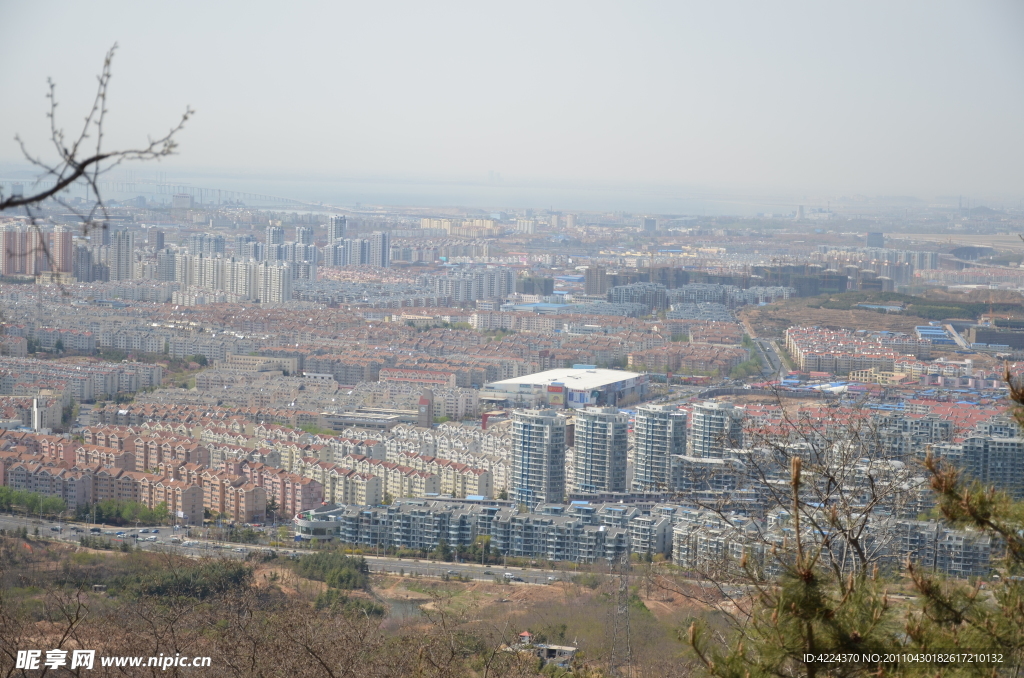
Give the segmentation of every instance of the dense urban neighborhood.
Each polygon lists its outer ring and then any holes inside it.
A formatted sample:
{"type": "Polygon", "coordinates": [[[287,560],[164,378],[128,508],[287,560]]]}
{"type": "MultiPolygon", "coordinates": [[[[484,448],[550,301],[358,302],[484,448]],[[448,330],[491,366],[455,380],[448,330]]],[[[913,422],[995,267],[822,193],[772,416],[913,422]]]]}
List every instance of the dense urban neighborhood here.
{"type": "Polygon", "coordinates": [[[407,3],[106,2],[0,3],[0,528],[0,676],[300,678],[1021,678],[1024,661],[1024,262],[1022,4],[1009,2],[800,3],[407,3]]]}

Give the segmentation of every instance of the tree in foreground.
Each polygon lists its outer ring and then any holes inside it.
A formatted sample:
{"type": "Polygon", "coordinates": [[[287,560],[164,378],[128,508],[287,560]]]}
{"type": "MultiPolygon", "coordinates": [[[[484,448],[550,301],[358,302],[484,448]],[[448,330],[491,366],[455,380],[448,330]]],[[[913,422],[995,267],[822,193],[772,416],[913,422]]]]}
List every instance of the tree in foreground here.
{"type": "MultiPolygon", "coordinates": [[[[49,106],[47,117],[53,154],[50,159],[31,151],[19,135],[15,137],[25,160],[41,173],[29,192],[5,195],[0,187],[0,214],[6,210],[24,210],[31,228],[40,234],[44,221],[36,216],[34,209],[52,200],[79,217],[82,224],[82,235],[88,235],[93,229],[107,229],[107,214],[102,197],[100,182],[103,176],[124,162],[158,160],[174,155],[177,148],[177,136],[194,112],[188,107],[178,121],[166,134],[155,138],[151,137],[135,148],[112,149],[105,146],[108,95],[112,74],[112,62],[117,49],[116,43],[105,55],[93,101],[78,132],[67,133],[58,121],[58,103],[55,83],[49,79],[47,95],[49,106]],[[65,200],[68,189],[84,185],[92,197],[91,206],[83,213],[65,200]]],[[[43,251],[38,253],[52,265],[51,252],[41,236],[38,245],[43,251]]]]}
{"type": "MultiPolygon", "coordinates": [[[[828,563],[830,554],[800,520],[805,512],[799,504],[805,478],[800,457],[791,458],[789,486],[794,503],[786,539],[775,545],[765,559],[778,576],[766,579],[764,564],[755,565],[745,553],[733,581],[739,583],[750,596],[733,597],[729,631],[716,635],[703,621],[690,625],[686,639],[708,675],[724,678],[750,678],[777,676],[1019,676],[1024,668],[1024,503],[1013,501],[1009,496],[963,476],[960,471],[928,455],[924,462],[943,520],[951,526],[988,536],[1002,557],[990,581],[945,579],[917,563],[907,562],[904,579],[882,575],[877,566],[840,571],[828,563]]],[[[1024,383],[1007,375],[1015,418],[1024,425],[1024,383]]]]}

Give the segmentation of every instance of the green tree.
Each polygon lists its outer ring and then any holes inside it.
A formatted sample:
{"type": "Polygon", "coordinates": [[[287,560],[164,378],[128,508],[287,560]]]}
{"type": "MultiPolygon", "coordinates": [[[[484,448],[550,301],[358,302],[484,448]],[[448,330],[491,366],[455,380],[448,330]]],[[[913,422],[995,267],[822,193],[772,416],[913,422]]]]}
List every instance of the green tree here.
{"type": "Polygon", "coordinates": [[[148,526],[166,524],[168,517],[168,510],[165,503],[161,503],[151,509],[138,502],[114,500],[107,500],[89,505],[80,505],[75,513],[79,519],[91,521],[94,515],[96,522],[119,526],[133,525],[137,523],[148,526]]]}
{"type": "Polygon", "coordinates": [[[280,507],[275,497],[271,497],[267,500],[266,507],[267,514],[275,518],[278,510],[279,511],[280,507]]]}
{"type": "Polygon", "coordinates": [[[733,379],[743,379],[753,375],[757,375],[761,373],[761,360],[755,356],[755,357],[736,365],[730,372],[729,376],[733,379]]]}
{"type": "Polygon", "coordinates": [[[452,556],[452,551],[446,540],[442,539],[434,550],[433,555],[438,559],[444,561],[450,560],[452,556]]]}
{"type": "Polygon", "coordinates": [[[306,432],[314,435],[329,436],[336,436],[337,432],[332,429],[318,426],[311,424],[303,424],[298,428],[306,432]]]}
{"type": "Polygon", "coordinates": [[[350,557],[336,551],[323,551],[318,553],[306,555],[298,561],[295,567],[297,573],[306,578],[325,582],[329,587],[349,590],[356,589],[364,589],[369,587],[369,569],[364,559],[360,557],[350,557]]]}
{"type": "Polygon", "coordinates": [[[253,544],[259,543],[260,539],[260,533],[250,528],[245,528],[241,529],[232,529],[228,532],[227,541],[238,543],[253,544]]]}
{"type": "Polygon", "coordinates": [[[16,490],[8,486],[0,486],[0,510],[10,511],[15,509],[24,510],[28,515],[41,513],[46,516],[57,516],[68,509],[64,500],[58,497],[49,497],[36,493],[20,490],[16,490]]]}
{"type": "MultiPolygon", "coordinates": [[[[1004,554],[991,581],[964,581],[941,576],[909,561],[903,581],[882,576],[877,566],[839,572],[824,563],[829,557],[821,545],[806,539],[797,498],[793,500],[791,541],[778,545],[771,557],[781,576],[769,580],[744,557],[740,564],[751,599],[750,615],[735,616],[727,642],[717,642],[706,621],[692,623],[685,638],[703,666],[704,674],[721,678],[765,678],[779,676],[987,676],[1014,675],[1024,664],[1024,523],[1024,503],[963,476],[961,471],[929,456],[924,461],[943,521],[951,526],[989,536],[1004,554]],[[999,662],[888,661],[883,658],[891,654],[974,653],[1001,658],[999,662]],[[897,600],[888,593],[902,584],[911,595],[897,600]],[[847,655],[844,661],[821,661],[829,655],[847,655]],[[877,654],[882,660],[864,660],[865,655],[877,654]]],[[[1024,382],[1008,376],[1017,422],[1024,424],[1024,382]]],[[[793,497],[800,497],[802,478],[801,459],[793,457],[790,482],[793,497]]]]}
{"type": "MultiPolygon", "coordinates": [[[[794,506],[793,546],[774,559],[782,572],[776,581],[766,581],[745,557],[739,564],[754,594],[754,608],[747,622],[734,630],[732,640],[724,648],[712,646],[706,625],[695,621],[689,628],[687,641],[710,675],[722,678],[754,678],[785,675],[802,676],[829,675],[829,665],[816,660],[817,655],[835,654],[892,653],[896,625],[892,608],[885,600],[885,583],[877,577],[877,570],[852,572],[847,580],[821,564],[822,550],[806,543],[800,520],[801,511],[794,506]]],[[[869,663],[842,663],[842,675],[866,675],[876,668],[869,663]]],[[[800,457],[794,456],[791,475],[793,495],[798,497],[802,480],[800,457]]]]}

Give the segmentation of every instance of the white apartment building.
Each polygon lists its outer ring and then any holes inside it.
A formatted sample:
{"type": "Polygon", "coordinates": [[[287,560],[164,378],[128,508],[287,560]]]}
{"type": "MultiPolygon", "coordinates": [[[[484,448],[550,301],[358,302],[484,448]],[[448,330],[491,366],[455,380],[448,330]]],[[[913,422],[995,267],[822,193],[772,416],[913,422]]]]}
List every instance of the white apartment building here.
{"type": "Polygon", "coordinates": [[[637,408],[634,426],[634,464],[632,489],[639,492],[665,490],[670,488],[671,478],[671,456],[685,454],[687,438],[687,413],[673,406],[663,405],[648,405],[637,408]]]}
{"type": "Polygon", "coordinates": [[[626,490],[628,416],[615,408],[588,407],[576,412],[574,419],[574,456],[573,471],[570,481],[571,489],[576,492],[622,492],[626,490]]]}
{"type": "Polygon", "coordinates": [[[516,410],[512,417],[512,453],[513,461],[511,498],[530,507],[543,503],[560,503],[565,495],[565,438],[566,418],[553,410],[516,410]]]}
{"type": "Polygon", "coordinates": [[[689,456],[704,458],[721,458],[725,450],[742,446],[742,424],[743,410],[729,403],[709,402],[693,406],[690,430],[687,443],[689,456]]]}

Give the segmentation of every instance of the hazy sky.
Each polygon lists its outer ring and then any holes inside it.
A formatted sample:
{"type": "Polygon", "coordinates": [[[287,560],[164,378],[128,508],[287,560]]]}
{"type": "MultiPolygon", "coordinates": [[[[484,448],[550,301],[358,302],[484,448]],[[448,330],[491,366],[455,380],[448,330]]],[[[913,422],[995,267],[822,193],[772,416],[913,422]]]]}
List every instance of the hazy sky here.
{"type": "Polygon", "coordinates": [[[1024,194],[1024,4],[1017,2],[626,2],[391,3],[377,2],[0,2],[0,163],[16,162],[15,131],[39,147],[45,131],[45,79],[55,78],[68,127],[82,116],[106,47],[119,42],[110,106],[112,142],[126,143],[166,129],[187,104],[198,112],[181,139],[181,156],[160,169],[326,180],[331,177],[479,181],[498,171],[504,182],[592,185],[651,184],[754,192],[1014,196],[1024,194]]]}

